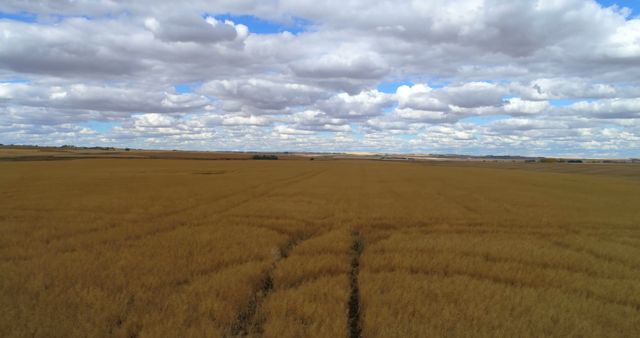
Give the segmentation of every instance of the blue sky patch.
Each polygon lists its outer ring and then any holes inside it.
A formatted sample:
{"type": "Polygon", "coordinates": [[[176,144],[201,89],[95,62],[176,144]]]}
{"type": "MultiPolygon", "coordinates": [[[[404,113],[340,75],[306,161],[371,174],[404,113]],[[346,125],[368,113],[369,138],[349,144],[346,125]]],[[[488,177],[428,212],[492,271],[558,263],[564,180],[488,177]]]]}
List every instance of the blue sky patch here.
{"type": "Polygon", "coordinates": [[[4,83],[19,84],[30,83],[31,81],[26,79],[22,79],[16,78],[18,79],[0,79],[0,83],[4,83]]]}
{"type": "Polygon", "coordinates": [[[489,116],[477,116],[469,117],[459,120],[462,122],[472,123],[478,125],[485,125],[496,121],[510,119],[511,117],[507,115],[493,115],[489,116]]]}
{"type": "Polygon", "coordinates": [[[415,84],[411,81],[406,80],[402,81],[382,82],[377,86],[377,90],[384,93],[395,94],[397,90],[397,88],[403,85],[412,86],[415,84]]]}
{"type": "Polygon", "coordinates": [[[25,22],[30,23],[35,23],[37,20],[37,15],[32,13],[24,12],[9,13],[0,11],[0,20],[9,20],[25,22]]]}
{"type": "MultiPolygon", "coordinates": [[[[68,15],[58,14],[38,15],[33,13],[25,12],[16,12],[12,13],[0,11],[0,20],[10,20],[28,23],[47,24],[54,24],[59,23],[67,19],[72,18],[82,18],[88,20],[93,20],[94,18],[90,16],[86,15],[68,15]]],[[[108,14],[105,18],[113,18],[112,14],[108,14]]]]}
{"type": "Polygon", "coordinates": [[[408,141],[413,140],[417,137],[415,135],[409,134],[400,134],[398,137],[403,140],[408,141]]]}
{"type": "Polygon", "coordinates": [[[550,105],[554,107],[563,107],[572,105],[579,102],[593,103],[599,101],[596,99],[557,99],[553,100],[549,100],[550,105]]]}
{"type": "Polygon", "coordinates": [[[427,82],[430,88],[437,89],[443,88],[450,85],[452,83],[448,81],[434,80],[433,80],[427,82]]]}
{"type": "Polygon", "coordinates": [[[556,99],[554,100],[549,100],[550,105],[555,107],[559,107],[568,106],[580,101],[582,100],[572,99],[556,99]]]}
{"type": "Polygon", "coordinates": [[[97,132],[104,133],[110,132],[117,124],[116,122],[106,121],[97,121],[93,120],[80,124],[83,126],[92,129],[97,132]]]}
{"type": "Polygon", "coordinates": [[[391,81],[384,81],[377,85],[377,90],[381,92],[393,94],[396,93],[398,87],[403,85],[412,86],[418,84],[423,83],[427,84],[430,88],[434,89],[438,89],[443,88],[451,84],[449,81],[419,78],[412,78],[410,79],[399,80],[391,81]]]}
{"type": "Polygon", "coordinates": [[[177,84],[174,86],[175,90],[176,93],[180,94],[191,93],[201,85],[200,83],[180,83],[182,84],[177,84]]]}
{"type": "Polygon", "coordinates": [[[228,20],[232,21],[236,24],[242,24],[248,27],[250,32],[256,34],[275,34],[287,31],[294,34],[298,34],[306,31],[311,24],[311,21],[296,17],[292,18],[291,23],[281,23],[270,21],[251,15],[221,14],[223,15],[215,15],[214,18],[220,21],[228,20]]]}
{"type": "Polygon", "coordinates": [[[640,13],[640,1],[636,0],[597,0],[598,3],[604,7],[609,7],[614,5],[618,5],[620,7],[626,7],[632,10],[631,17],[635,17],[639,15],[640,13]]]}

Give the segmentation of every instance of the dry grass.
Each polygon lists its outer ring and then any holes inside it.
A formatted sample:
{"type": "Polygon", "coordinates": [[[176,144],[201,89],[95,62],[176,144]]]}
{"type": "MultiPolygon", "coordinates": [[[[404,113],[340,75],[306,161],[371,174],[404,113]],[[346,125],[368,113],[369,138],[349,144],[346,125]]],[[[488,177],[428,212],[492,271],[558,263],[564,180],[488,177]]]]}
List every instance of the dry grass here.
{"type": "Polygon", "coordinates": [[[208,161],[129,159],[86,159],[71,161],[0,162],[0,336],[214,336],[319,337],[352,335],[361,327],[363,337],[460,336],[636,336],[640,335],[640,186],[628,166],[601,171],[585,166],[542,168],[475,164],[471,166],[359,161],[208,161]],[[359,255],[354,250],[354,241],[363,245],[359,255]],[[349,308],[354,298],[358,309],[349,308]]]}

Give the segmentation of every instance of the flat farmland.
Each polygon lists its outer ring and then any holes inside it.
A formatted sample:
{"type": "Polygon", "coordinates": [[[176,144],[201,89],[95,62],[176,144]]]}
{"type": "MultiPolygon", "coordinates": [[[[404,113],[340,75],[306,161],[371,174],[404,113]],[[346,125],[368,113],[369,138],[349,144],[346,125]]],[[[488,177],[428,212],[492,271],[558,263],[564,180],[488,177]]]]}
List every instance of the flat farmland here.
{"type": "Polygon", "coordinates": [[[558,164],[535,170],[522,163],[502,167],[490,164],[459,165],[355,160],[264,160],[108,159],[0,162],[0,337],[175,337],[179,336],[358,337],[490,336],[495,337],[640,337],[640,182],[637,178],[638,165],[622,165],[601,171],[591,165],[558,164]]]}

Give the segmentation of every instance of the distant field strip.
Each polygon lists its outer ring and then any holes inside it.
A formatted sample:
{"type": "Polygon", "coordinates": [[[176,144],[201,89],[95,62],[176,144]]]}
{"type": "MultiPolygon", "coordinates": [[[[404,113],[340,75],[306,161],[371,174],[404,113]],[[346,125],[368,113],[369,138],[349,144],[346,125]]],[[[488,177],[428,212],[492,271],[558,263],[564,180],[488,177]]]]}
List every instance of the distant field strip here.
{"type": "Polygon", "coordinates": [[[180,159],[80,159],[72,161],[9,161],[0,163],[0,336],[137,337],[177,336],[248,337],[496,337],[567,337],[640,337],[640,184],[630,166],[528,166],[524,164],[435,164],[350,160],[207,161],[180,159]]]}

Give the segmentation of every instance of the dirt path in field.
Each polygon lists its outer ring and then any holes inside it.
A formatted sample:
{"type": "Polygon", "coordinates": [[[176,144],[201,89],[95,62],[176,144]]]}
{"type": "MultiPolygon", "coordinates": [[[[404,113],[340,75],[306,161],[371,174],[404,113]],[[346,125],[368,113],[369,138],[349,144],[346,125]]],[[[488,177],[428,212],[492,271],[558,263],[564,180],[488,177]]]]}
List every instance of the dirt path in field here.
{"type": "MultiPolygon", "coordinates": [[[[238,314],[236,322],[231,327],[228,337],[262,336],[263,330],[263,318],[259,318],[259,314],[260,308],[267,297],[272,293],[274,288],[273,275],[275,271],[282,262],[287,259],[290,253],[295,247],[304,242],[322,235],[324,233],[319,233],[290,241],[280,249],[279,257],[275,260],[262,280],[254,295],[245,309],[238,314]]],[[[361,309],[359,285],[358,281],[360,258],[363,248],[363,241],[359,232],[354,231],[352,234],[351,257],[351,271],[349,272],[350,286],[350,293],[347,301],[348,317],[348,335],[352,338],[361,338],[361,309]]]]}
{"type": "Polygon", "coordinates": [[[280,248],[279,257],[275,260],[259,285],[260,286],[246,308],[238,316],[236,322],[232,325],[230,333],[228,336],[233,337],[253,336],[262,334],[262,320],[256,317],[259,309],[263,302],[272,291],[274,287],[273,280],[273,274],[279,264],[289,256],[289,254],[296,246],[305,241],[318,236],[322,234],[314,234],[298,239],[294,239],[288,242],[284,247],[280,248]]]}
{"type": "Polygon", "coordinates": [[[359,233],[354,232],[352,235],[353,239],[352,250],[352,259],[350,277],[350,285],[351,291],[348,306],[348,313],[349,335],[352,338],[361,338],[361,326],[360,303],[360,296],[358,280],[359,270],[359,262],[361,253],[363,249],[363,244],[362,239],[359,233]]]}

